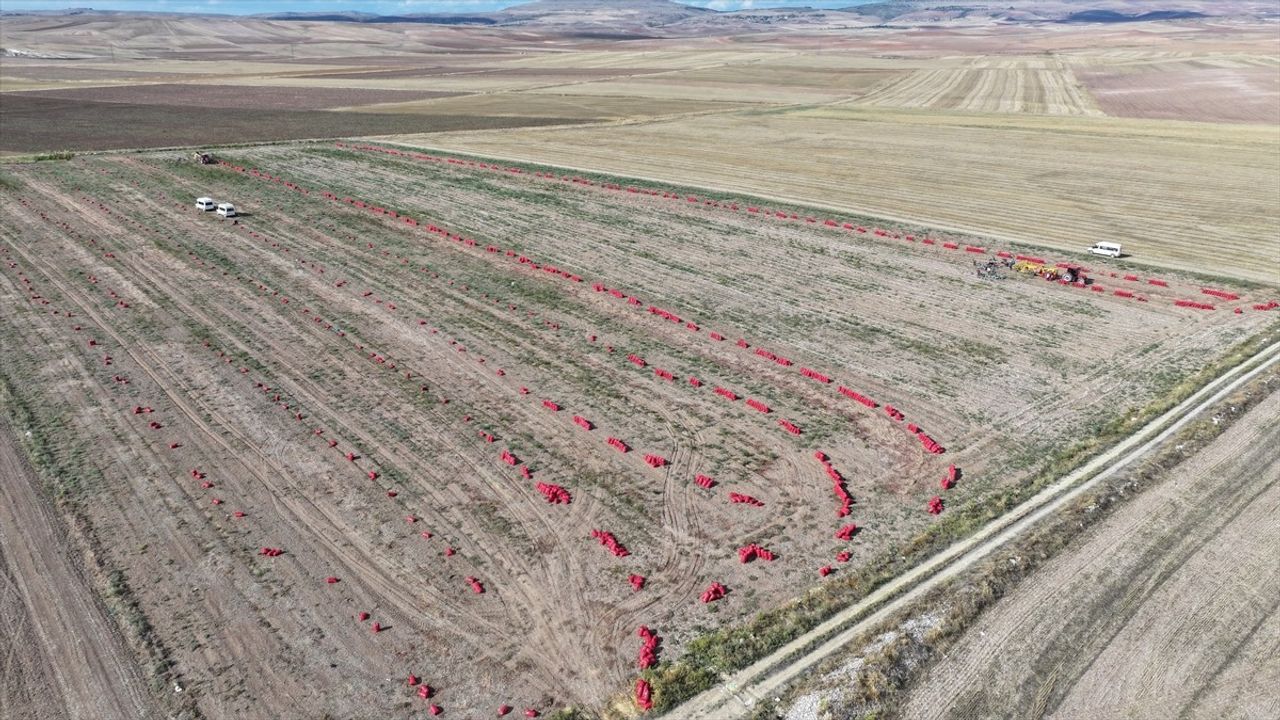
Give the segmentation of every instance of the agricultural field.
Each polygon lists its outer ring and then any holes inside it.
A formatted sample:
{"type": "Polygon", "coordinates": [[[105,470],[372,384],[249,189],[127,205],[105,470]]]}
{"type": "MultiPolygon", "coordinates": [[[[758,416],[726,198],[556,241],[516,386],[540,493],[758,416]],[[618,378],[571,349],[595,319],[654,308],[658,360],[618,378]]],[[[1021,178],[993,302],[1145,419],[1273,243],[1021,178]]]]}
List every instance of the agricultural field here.
{"type": "Polygon", "coordinates": [[[879,107],[924,108],[993,113],[1025,113],[1047,115],[1100,115],[1088,93],[1078,83],[1069,65],[1059,59],[1028,58],[1000,59],[981,57],[956,66],[916,70],[879,85],[856,100],[857,104],[879,107]]]}
{"type": "Polygon", "coordinates": [[[1168,472],[1168,481],[1144,493],[998,603],[929,672],[903,710],[903,716],[915,718],[1002,717],[1008,707],[1036,708],[1045,717],[1102,717],[1266,718],[1280,714],[1275,688],[1280,679],[1280,619],[1276,598],[1280,596],[1280,571],[1270,550],[1280,544],[1280,530],[1273,518],[1280,500],[1280,461],[1274,451],[1280,438],[1280,392],[1269,396],[1204,450],[1168,472]]]}
{"type": "Polygon", "coordinates": [[[1273,283],[1280,258],[1280,220],[1274,211],[1280,177],[1274,170],[1280,136],[1268,125],[1221,125],[1112,118],[1001,114],[954,114],[845,104],[737,112],[648,123],[522,130],[499,133],[444,133],[399,139],[405,144],[674,181],[891,218],[899,218],[996,238],[1051,247],[1076,257],[1097,240],[1120,241],[1135,259],[1165,267],[1273,283]]]}
{"type": "Polygon", "coordinates": [[[1003,269],[999,280],[977,277],[975,263],[1044,255],[1031,247],[741,195],[347,141],[219,150],[220,166],[198,167],[176,152],[92,156],[6,167],[0,185],[0,299],[15,310],[0,317],[4,346],[28,349],[0,367],[4,388],[30,410],[25,421],[62,498],[100,549],[122,603],[147,620],[131,640],[151,658],[151,682],[184,688],[173,704],[211,716],[398,716],[438,709],[457,718],[574,706],[632,717],[637,678],[652,683],[652,701],[663,707],[662,670],[710,633],[819,592],[849,587],[870,559],[904,546],[957,508],[980,505],[1028,478],[1054,450],[1122,422],[1275,321],[1280,295],[1275,288],[1090,260],[1091,286],[1066,285],[1003,269]],[[192,207],[198,194],[234,202],[243,216],[221,221],[192,207]]]}

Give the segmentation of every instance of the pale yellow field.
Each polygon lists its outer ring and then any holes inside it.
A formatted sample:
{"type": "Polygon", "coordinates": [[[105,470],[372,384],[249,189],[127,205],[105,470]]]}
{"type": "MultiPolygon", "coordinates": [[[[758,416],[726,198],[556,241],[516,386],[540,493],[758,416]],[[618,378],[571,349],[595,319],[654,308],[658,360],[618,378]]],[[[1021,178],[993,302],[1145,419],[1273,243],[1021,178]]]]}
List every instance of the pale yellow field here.
{"type": "Polygon", "coordinates": [[[978,112],[1020,113],[1059,115],[1102,115],[1086,89],[1077,80],[1071,67],[1060,60],[1049,58],[996,58],[980,57],[962,67],[948,66],[916,70],[882,83],[856,99],[856,104],[880,107],[921,108],[978,112]]]}
{"type": "Polygon", "coordinates": [[[777,57],[782,51],[752,51],[692,49],[679,48],[668,50],[612,51],[584,51],[580,50],[521,55],[504,63],[506,67],[537,68],[633,68],[682,69],[704,67],[728,63],[737,64],[777,57]]]}
{"type": "MultiPolygon", "coordinates": [[[[811,104],[834,101],[848,97],[848,92],[807,87],[798,88],[763,85],[708,83],[681,83],[671,82],[662,77],[599,82],[577,85],[571,89],[574,94],[583,96],[651,98],[662,101],[671,100],[713,100],[723,102],[733,101],[755,103],[811,104]]],[[[533,92],[564,92],[560,88],[539,89],[533,92]]]]}
{"type": "Polygon", "coordinates": [[[405,143],[661,179],[918,222],[1044,245],[1074,254],[1098,239],[1121,241],[1136,261],[1273,283],[1280,258],[1280,219],[1275,212],[1280,190],[1280,135],[1271,127],[1083,117],[951,113],[837,106],[764,113],[750,112],[616,126],[405,136],[405,143]]]}

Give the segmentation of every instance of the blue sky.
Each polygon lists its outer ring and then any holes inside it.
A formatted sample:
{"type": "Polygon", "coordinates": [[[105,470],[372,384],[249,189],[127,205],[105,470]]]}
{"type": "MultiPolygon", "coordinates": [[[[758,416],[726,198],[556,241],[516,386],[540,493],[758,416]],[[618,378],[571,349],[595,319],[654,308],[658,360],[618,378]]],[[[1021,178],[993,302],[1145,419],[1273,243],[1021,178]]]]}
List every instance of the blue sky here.
{"type": "MultiPolygon", "coordinates": [[[[3,0],[3,10],[52,10],[73,7],[89,7],[102,10],[117,10],[243,14],[292,11],[307,12],[328,12],[350,10],[379,14],[440,13],[459,13],[492,11],[520,3],[513,0],[80,0],[3,0]]],[[[734,10],[746,7],[799,7],[804,6],[830,8],[846,7],[863,3],[870,0],[677,0],[686,4],[725,10],[734,10]]]]}

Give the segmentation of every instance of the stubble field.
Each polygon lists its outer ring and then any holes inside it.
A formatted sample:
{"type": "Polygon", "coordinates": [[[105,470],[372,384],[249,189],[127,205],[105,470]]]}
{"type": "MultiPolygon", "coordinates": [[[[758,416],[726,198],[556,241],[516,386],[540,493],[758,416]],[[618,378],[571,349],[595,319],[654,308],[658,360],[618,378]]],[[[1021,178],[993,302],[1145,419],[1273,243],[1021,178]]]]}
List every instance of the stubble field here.
{"type": "Polygon", "coordinates": [[[409,714],[435,704],[461,716],[487,715],[501,704],[548,711],[566,703],[601,708],[626,691],[637,676],[641,624],[658,633],[657,660],[675,660],[696,636],[792,601],[810,587],[845,583],[871,556],[908,541],[933,521],[927,503],[972,504],[1028,476],[1047,452],[1142,407],[1270,321],[1275,291],[1222,286],[1240,299],[1207,298],[1197,280],[1174,273],[1124,280],[1129,269],[1091,262],[1097,292],[1021,276],[980,281],[971,263],[1006,248],[966,249],[975,239],[731,196],[624,184],[466,160],[389,154],[384,147],[281,146],[220,153],[229,166],[201,168],[164,154],[88,158],[18,167],[5,174],[2,289],[14,311],[0,325],[7,345],[32,349],[5,367],[6,382],[29,401],[60,460],[86,472],[65,478],[64,494],[81,509],[149,623],[148,641],[197,707],[209,715],[409,714]],[[235,202],[245,215],[234,224],[193,209],[197,194],[235,202]],[[628,550],[611,553],[592,531],[605,531],[628,550]],[[432,687],[427,700],[405,682],[410,673],[432,687]],[[1214,302],[1213,312],[1174,305],[1183,299],[1214,302]],[[777,556],[742,562],[748,548],[777,556]],[[727,596],[699,602],[719,582],[727,596]],[[959,485],[939,488],[954,464],[959,485]]]}

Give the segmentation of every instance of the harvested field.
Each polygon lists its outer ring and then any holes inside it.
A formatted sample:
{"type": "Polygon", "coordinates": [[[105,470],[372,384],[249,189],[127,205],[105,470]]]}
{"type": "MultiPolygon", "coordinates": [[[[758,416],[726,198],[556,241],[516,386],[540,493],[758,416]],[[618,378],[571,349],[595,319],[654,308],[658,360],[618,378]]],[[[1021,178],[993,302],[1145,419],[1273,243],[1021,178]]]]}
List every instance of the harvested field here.
{"type": "MultiPolygon", "coordinates": [[[[0,400],[46,485],[11,483],[0,490],[0,717],[280,717],[546,716],[572,704],[621,720],[653,701],[658,712],[784,642],[1010,507],[1198,384],[1276,326],[1280,233],[1275,32],[1265,2],[1238,0],[1231,18],[1095,25],[1053,22],[1074,10],[1058,1],[979,9],[755,10],[729,15],[678,8],[569,8],[507,27],[97,14],[4,16],[0,153],[215,144],[219,167],[195,166],[173,150],[5,165],[0,182],[0,347],[0,400]],[[1052,282],[1008,268],[1014,262],[1083,262],[1090,283],[1052,282]],[[236,203],[242,216],[224,222],[191,206],[203,194],[236,203]],[[1123,261],[1084,256],[1083,247],[1107,238],[1125,243],[1123,261]],[[243,147],[245,143],[355,136],[385,139],[243,147]]],[[[1062,715],[1226,714],[1230,698],[1266,717],[1277,710],[1247,684],[1274,685],[1274,609],[1218,570],[1217,543],[1241,545],[1239,576],[1276,595],[1252,540],[1264,539],[1255,478],[1228,488],[1229,475],[1275,471],[1273,431],[1257,429],[1196,470],[1195,493],[1169,494],[1073,563],[1093,581],[1046,575],[1074,604],[1040,587],[991,623],[1001,639],[1044,632],[1014,649],[1009,673],[978,639],[921,701],[921,715],[1042,705],[1062,715]],[[1161,602],[1213,645],[1187,642],[1161,602]],[[1078,636],[1093,644],[1076,654],[1063,639],[1078,636]]],[[[0,435],[0,475],[30,474],[0,435]]]]}
{"type": "Polygon", "coordinates": [[[128,82],[172,77],[172,74],[137,70],[128,70],[117,68],[88,67],[75,65],[52,65],[24,62],[19,59],[6,58],[3,69],[4,76],[43,81],[113,81],[128,82]]]}
{"type": "MultiPolygon", "coordinates": [[[[656,102],[709,100],[720,102],[742,102],[760,104],[821,103],[848,97],[851,93],[834,88],[796,87],[782,88],[768,84],[676,82],[665,81],[665,75],[593,82],[576,85],[571,89],[575,95],[626,98],[653,98],[656,102]]],[[[553,87],[545,89],[530,88],[530,93],[564,93],[566,88],[553,87]]]]}
{"type": "Polygon", "coordinates": [[[0,106],[0,121],[6,130],[0,136],[0,152],[19,153],[71,150],[91,150],[255,142],[288,139],[336,137],[355,132],[378,135],[398,134],[411,131],[434,132],[467,128],[507,128],[537,124],[545,125],[579,122],[568,118],[525,116],[419,115],[277,110],[258,110],[205,107],[158,106],[115,102],[93,102],[37,97],[27,93],[6,93],[0,106]]]}
{"type": "Polygon", "coordinates": [[[862,94],[856,104],[879,107],[918,108],[993,113],[1019,113],[1053,115],[1101,115],[1087,92],[1082,88],[1068,65],[1057,59],[1003,59],[977,58],[959,67],[947,66],[918,70],[898,76],[862,94]]]}
{"type": "Polygon", "coordinates": [[[104,562],[120,571],[190,699],[208,716],[404,715],[438,702],[452,717],[488,717],[500,703],[546,711],[571,702],[599,708],[632,685],[646,646],[659,661],[679,656],[695,636],[786,602],[818,582],[838,583],[863,562],[933,523],[928,507],[974,502],[1026,477],[1046,452],[1147,404],[1275,317],[1254,307],[1277,293],[1225,284],[1215,312],[1176,306],[1175,300],[1201,296],[1195,280],[1171,272],[1160,285],[1127,280],[1094,263],[1100,293],[1023,276],[979,281],[970,260],[994,253],[918,226],[848,228],[786,208],[622,185],[453,159],[393,155],[375,148],[277,146],[219,152],[231,166],[201,167],[144,154],[15,166],[0,193],[0,298],[15,311],[0,318],[5,346],[31,348],[6,368],[46,429],[54,453],[98,468],[100,481],[67,488],[108,543],[104,562]],[[197,194],[233,201],[247,213],[232,224],[193,209],[197,194]],[[405,682],[410,673],[432,688],[427,701],[405,682]],[[643,624],[661,639],[650,648],[636,633],[643,624]]]}
{"type": "Polygon", "coordinates": [[[693,184],[938,225],[1053,247],[1079,259],[1084,248],[1098,239],[1122,242],[1135,259],[1162,266],[1273,283],[1280,256],[1279,174],[1275,172],[1280,136],[1270,128],[1102,118],[956,114],[840,106],[788,111],[747,112],[633,125],[446,135],[404,139],[411,144],[693,184]]]}
{"type": "Polygon", "coordinates": [[[607,69],[612,70],[639,67],[666,70],[689,69],[727,64],[743,64],[779,57],[777,50],[723,50],[712,48],[700,48],[695,51],[679,47],[671,49],[620,50],[582,50],[570,53],[545,53],[520,55],[503,64],[504,67],[549,69],[558,68],[607,69]]]}
{"type": "Polygon", "coordinates": [[[181,78],[172,74],[147,72],[143,70],[108,69],[74,66],[55,66],[26,64],[7,58],[0,68],[0,92],[78,88],[89,86],[125,85],[143,82],[163,82],[181,78]]]}
{"type": "MultiPolygon", "coordinates": [[[[237,79],[238,84],[265,88],[304,89],[313,87],[322,82],[325,87],[375,90],[380,91],[404,91],[462,93],[486,93],[500,91],[516,91],[556,84],[539,78],[493,73],[456,73],[440,76],[371,78],[355,77],[319,80],[289,75],[269,75],[237,79]]],[[[567,78],[562,83],[583,82],[567,78]]]]}
{"type": "Polygon", "coordinates": [[[1266,718],[1280,716],[1280,611],[1280,568],[1273,557],[1280,535],[1275,517],[1280,505],[1280,420],[1280,393],[1274,393],[1205,449],[1170,471],[1168,480],[1129,503],[1087,536],[1084,542],[1050,562],[995,605],[928,674],[902,713],[910,718],[1005,718],[1009,707],[1034,708],[1038,716],[1053,718],[1112,717],[1141,718],[1266,718]]]}
{"type": "Polygon", "coordinates": [[[1079,71],[1078,75],[1103,110],[1111,116],[1235,123],[1261,123],[1273,128],[1280,122],[1280,68],[1272,65],[1268,67],[1174,67],[1166,70],[1148,67],[1136,72],[1122,68],[1079,71]]]}
{"type": "Polygon", "coordinates": [[[35,91],[5,97],[6,104],[18,98],[51,98],[87,103],[110,103],[252,110],[258,112],[265,110],[314,110],[364,104],[402,102],[451,96],[455,93],[315,87],[301,88],[273,88],[250,86],[163,83],[75,89],[35,91]]]}

